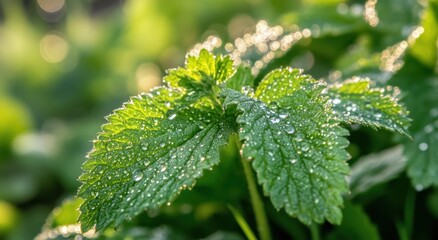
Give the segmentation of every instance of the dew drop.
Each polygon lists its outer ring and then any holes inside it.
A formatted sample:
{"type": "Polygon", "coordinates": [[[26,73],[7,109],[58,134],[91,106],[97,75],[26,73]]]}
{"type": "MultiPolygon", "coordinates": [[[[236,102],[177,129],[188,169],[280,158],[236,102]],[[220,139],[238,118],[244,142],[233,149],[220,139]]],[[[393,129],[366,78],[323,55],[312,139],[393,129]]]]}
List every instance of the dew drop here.
{"type": "Polygon", "coordinates": [[[301,146],[301,150],[305,152],[309,150],[309,145],[305,143],[301,146]]]}
{"type": "Polygon", "coordinates": [[[148,149],[148,143],[144,143],[141,145],[141,149],[145,151],[148,149]]]}
{"type": "Polygon", "coordinates": [[[417,184],[416,186],[415,184],[415,189],[418,191],[422,191],[424,188],[425,187],[421,184],[417,184]]]}
{"type": "Polygon", "coordinates": [[[314,203],[317,204],[319,203],[319,199],[317,198],[315,198],[314,203]]]}
{"type": "Polygon", "coordinates": [[[425,133],[431,133],[434,129],[435,128],[431,125],[430,124],[426,125],[424,129],[425,133]]]}
{"type": "Polygon", "coordinates": [[[426,151],[428,148],[428,144],[423,142],[424,143],[420,143],[419,146],[419,150],[422,151],[426,151]]]}
{"type": "Polygon", "coordinates": [[[273,124],[279,123],[280,121],[280,119],[276,118],[272,118],[271,121],[273,124]]]}
{"type": "Polygon", "coordinates": [[[168,168],[165,166],[163,166],[160,171],[163,172],[168,168]]]}
{"type": "Polygon", "coordinates": [[[204,161],[206,158],[205,157],[201,157],[200,160],[200,161],[204,161]]]}
{"type": "Polygon", "coordinates": [[[268,155],[272,157],[274,155],[273,152],[269,151],[268,154],[268,155]]]}
{"type": "Polygon", "coordinates": [[[163,147],[167,144],[163,143],[162,143],[158,146],[163,147]]]}
{"type": "Polygon", "coordinates": [[[254,96],[254,92],[253,88],[252,88],[249,86],[244,86],[241,88],[241,92],[246,95],[252,97],[254,96]]]}
{"type": "Polygon", "coordinates": [[[174,118],[178,115],[176,113],[172,113],[174,114],[169,115],[168,119],[171,120],[176,119],[174,118]]]}
{"type": "Polygon", "coordinates": [[[430,111],[430,115],[433,117],[437,117],[438,115],[438,108],[432,108],[430,111]]]}
{"type": "Polygon", "coordinates": [[[289,126],[285,129],[286,133],[291,134],[293,134],[295,132],[295,128],[293,126],[289,126]]]}
{"type": "Polygon", "coordinates": [[[341,100],[337,98],[335,99],[333,99],[332,102],[334,105],[340,104],[341,102],[341,100]]]}
{"type": "Polygon", "coordinates": [[[284,119],[288,117],[289,115],[287,113],[283,113],[278,116],[283,119],[284,119]]]}
{"type": "Polygon", "coordinates": [[[137,182],[141,180],[142,179],[144,175],[141,171],[137,170],[132,174],[132,179],[137,182]]]}
{"type": "Polygon", "coordinates": [[[374,117],[379,118],[383,117],[382,116],[382,114],[381,113],[378,113],[374,114],[374,117]]]}
{"type": "Polygon", "coordinates": [[[297,159],[292,159],[290,162],[293,164],[297,163],[297,159]]]}

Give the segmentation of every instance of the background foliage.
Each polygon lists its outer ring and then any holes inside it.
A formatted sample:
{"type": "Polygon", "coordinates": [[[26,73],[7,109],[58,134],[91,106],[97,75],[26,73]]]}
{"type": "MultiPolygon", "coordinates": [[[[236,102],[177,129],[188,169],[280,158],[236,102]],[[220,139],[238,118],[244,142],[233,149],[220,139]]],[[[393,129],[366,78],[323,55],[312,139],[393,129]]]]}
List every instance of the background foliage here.
{"type": "MultiPolygon", "coordinates": [[[[353,76],[370,77],[379,86],[394,85],[401,89],[403,102],[412,114],[411,140],[389,132],[377,132],[369,128],[351,126],[350,147],[352,173],[349,180],[352,194],[345,196],[344,223],[336,228],[327,223],[319,227],[322,239],[344,239],[359,238],[388,239],[399,238],[432,239],[437,237],[438,211],[438,66],[437,61],[438,1],[393,0],[361,1],[326,0],[262,1],[257,0],[191,1],[70,1],[56,0],[16,1],[0,0],[0,239],[31,239],[40,232],[43,225],[48,229],[58,226],[75,223],[77,202],[67,203],[65,208],[55,210],[45,222],[52,209],[77,193],[80,168],[104,117],[130,97],[160,84],[165,69],[182,66],[186,52],[197,43],[208,39],[212,35],[220,37],[225,50],[228,42],[239,45],[237,39],[266,27],[258,21],[264,18],[269,26],[281,25],[288,32],[297,32],[294,42],[278,56],[258,70],[263,75],[274,68],[287,65],[302,68],[312,76],[330,81],[341,81],[353,76]]],[[[170,239],[185,238],[240,239],[243,235],[226,204],[234,205],[253,224],[244,179],[232,145],[223,150],[224,157],[216,170],[201,178],[193,190],[184,192],[172,206],[145,213],[122,226],[120,231],[108,230],[102,236],[166,236],[170,239]]],[[[274,236],[280,238],[308,239],[310,231],[296,220],[276,211],[267,201],[267,209],[274,236]]],[[[249,49],[241,56],[257,65],[263,51],[249,49]]]]}

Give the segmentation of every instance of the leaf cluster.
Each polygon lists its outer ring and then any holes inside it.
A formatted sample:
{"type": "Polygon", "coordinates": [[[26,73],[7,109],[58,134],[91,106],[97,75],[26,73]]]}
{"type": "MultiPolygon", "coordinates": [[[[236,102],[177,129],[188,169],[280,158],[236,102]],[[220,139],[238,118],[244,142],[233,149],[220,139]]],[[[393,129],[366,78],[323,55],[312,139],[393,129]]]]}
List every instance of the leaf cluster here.
{"type": "Polygon", "coordinates": [[[85,201],[80,207],[81,213],[79,218],[83,232],[93,228],[99,230],[118,225],[124,220],[132,218],[144,210],[153,209],[171,203],[182,190],[192,188],[205,170],[210,170],[220,162],[220,148],[228,143],[233,135],[237,135],[240,142],[242,158],[250,162],[265,195],[269,197],[275,209],[285,209],[286,213],[306,224],[321,223],[325,220],[338,225],[343,217],[340,208],[343,204],[342,195],[348,193],[346,177],[349,173],[347,162],[349,156],[345,149],[349,144],[345,137],[349,133],[342,125],[356,123],[407,134],[408,119],[406,109],[399,104],[395,95],[374,87],[369,79],[353,79],[339,84],[330,84],[303,74],[300,69],[286,68],[276,69],[267,74],[254,89],[254,79],[247,67],[235,66],[229,56],[214,55],[203,49],[198,56],[187,56],[185,67],[170,70],[164,80],[165,86],[153,89],[151,92],[134,97],[106,119],[108,123],[103,126],[83,167],[84,172],[80,178],[82,185],[77,195],[85,201]]]}

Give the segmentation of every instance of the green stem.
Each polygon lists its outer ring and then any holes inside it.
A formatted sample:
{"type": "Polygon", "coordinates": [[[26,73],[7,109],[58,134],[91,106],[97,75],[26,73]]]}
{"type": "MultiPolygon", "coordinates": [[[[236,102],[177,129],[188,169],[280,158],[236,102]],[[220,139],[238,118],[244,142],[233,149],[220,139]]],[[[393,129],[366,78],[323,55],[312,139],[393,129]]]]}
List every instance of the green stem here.
{"type": "Polygon", "coordinates": [[[250,195],[251,201],[255,216],[258,230],[259,234],[261,240],[270,240],[271,236],[269,226],[267,220],[266,214],[264,208],[263,202],[257,190],[257,186],[251,166],[249,162],[242,157],[241,156],[241,160],[243,167],[250,195]]]}
{"type": "Polygon", "coordinates": [[[248,240],[257,240],[257,238],[255,236],[255,235],[242,215],[239,211],[230,205],[228,205],[228,207],[232,213],[238,223],[248,240]]]}
{"type": "Polygon", "coordinates": [[[396,226],[399,236],[400,240],[407,240],[411,239],[412,232],[413,228],[414,215],[415,211],[415,201],[416,193],[413,189],[408,189],[408,190],[404,207],[404,217],[403,222],[398,220],[396,222],[396,226]]]}
{"type": "Polygon", "coordinates": [[[314,240],[318,240],[320,239],[319,228],[317,224],[312,224],[310,227],[311,239],[314,240]]]}

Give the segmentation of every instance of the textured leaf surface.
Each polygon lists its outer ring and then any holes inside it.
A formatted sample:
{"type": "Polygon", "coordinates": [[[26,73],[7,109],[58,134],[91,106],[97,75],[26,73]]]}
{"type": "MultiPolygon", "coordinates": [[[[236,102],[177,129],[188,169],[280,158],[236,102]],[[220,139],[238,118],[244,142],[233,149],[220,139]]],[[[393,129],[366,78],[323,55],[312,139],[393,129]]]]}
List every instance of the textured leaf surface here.
{"type": "Polygon", "coordinates": [[[392,131],[396,131],[403,134],[408,135],[407,130],[410,121],[407,110],[399,104],[397,98],[389,93],[385,93],[385,90],[380,88],[370,88],[371,83],[369,79],[364,79],[354,78],[341,83],[335,84],[329,87],[327,92],[333,106],[333,109],[340,120],[349,124],[356,123],[376,128],[383,128],[392,131]]]}
{"type": "Polygon", "coordinates": [[[231,125],[221,116],[212,111],[202,110],[187,106],[182,108],[175,104],[176,99],[182,96],[179,92],[165,88],[159,88],[148,94],[133,98],[123,108],[118,110],[108,118],[109,123],[105,125],[94,144],[94,149],[88,154],[88,159],[83,166],[84,174],[79,178],[83,184],[79,191],[79,196],[85,200],[81,207],[81,215],[79,219],[82,224],[83,230],[87,230],[96,225],[97,230],[112,226],[117,226],[125,219],[130,218],[146,209],[155,208],[172,201],[182,189],[189,188],[195,183],[195,179],[201,177],[203,169],[209,169],[219,161],[219,147],[226,144],[231,129],[227,127],[231,125]]]}
{"type": "Polygon", "coordinates": [[[344,149],[348,144],[347,140],[342,136],[348,134],[346,130],[338,126],[337,121],[331,118],[328,106],[320,96],[323,86],[315,80],[307,76],[300,75],[298,70],[285,69],[273,71],[261,83],[255,94],[259,99],[254,99],[236,91],[229,89],[223,91],[226,106],[237,105],[237,110],[241,112],[237,120],[240,128],[239,137],[244,143],[242,152],[244,157],[251,160],[259,182],[263,187],[265,194],[269,195],[276,209],[284,208],[289,215],[298,217],[303,223],[308,224],[315,222],[321,223],[326,219],[331,222],[339,224],[342,218],[340,207],[342,203],[341,194],[347,191],[345,176],[348,172],[346,161],[349,156],[344,149]]]}
{"type": "Polygon", "coordinates": [[[421,27],[424,31],[411,47],[405,59],[406,62],[401,70],[392,78],[392,84],[397,84],[402,89],[406,96],[403,100],[411,113],[413,120],[411,130],[414,140],[406,144],[404,154],[407,158],[407,171],[408,175],[411,179],[413,186],[419,191],[427,188],[431,186],[438,186],[438,73],[438,59],[436,53],[438,50],[437,42],[438,32],[437,28],[438,20],[438,1],[429,1],[423,14],[422,25],[421,27]]]}
{"type": "Polygon", "coordinates": [[[174,88],[183,87],[189,91],[194,90],[210,90],[212,86],[224,83],[234,72],[233,63],[229,57],[215,56],[203,48],[198,56],[188,56],[186,60],[186,64],[185,68],[180,68],[169,70],[169,75],[164,78],[164,81],[169,84],[170,87],[176,87],[174,88]]]}
{"type": "Polygon", "coordinates": [[[438,108],[434,108],[430,111],[437,117],[414,135],[414,141],[409,143],[406,145],[405,154],[408,159],[408,173],[416,190],[420,191],[432,185],[438,186],[438,108]]]}

